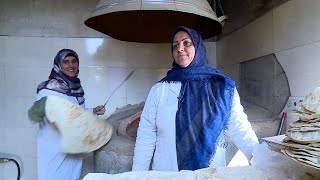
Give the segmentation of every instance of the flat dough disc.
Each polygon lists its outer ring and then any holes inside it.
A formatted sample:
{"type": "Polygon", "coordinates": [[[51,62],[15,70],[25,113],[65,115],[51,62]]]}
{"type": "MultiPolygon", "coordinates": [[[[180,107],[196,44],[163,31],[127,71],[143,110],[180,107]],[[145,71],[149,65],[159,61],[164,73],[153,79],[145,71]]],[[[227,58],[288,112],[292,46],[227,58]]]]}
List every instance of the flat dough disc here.
{"type": "Polygon", "coordinates": [[[51,123],[55,124],[59,131],[61,136],[61,147],[63,152],[68,153],[74,154],[87,152],[91,152],[98,149],[107,143],[111,138],[113,129],[111,124],[104,120],[97,118],[97,116],[81,107],[70,102],[60,97],[56,96],[48,96],[47,98],[45,107],[46,117],[51,123]]]}

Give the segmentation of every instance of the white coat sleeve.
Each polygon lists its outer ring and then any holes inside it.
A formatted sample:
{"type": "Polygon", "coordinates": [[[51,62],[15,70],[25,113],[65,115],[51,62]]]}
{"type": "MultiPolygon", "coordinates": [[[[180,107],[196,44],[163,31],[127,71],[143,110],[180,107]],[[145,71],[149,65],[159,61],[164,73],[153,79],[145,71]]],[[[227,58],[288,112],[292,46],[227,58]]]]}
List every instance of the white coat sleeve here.
{"type": "Polygon", "coordinates": [[[238,93],[236,89],[235,88],[233,102],[231,112],[228,129],[227,128],[227,133],[236,146],[242,151],[249,161],[251,159],[254,146],[259,143],[257,137],[248,120],[247,115],[243,112],[243,107],[240,102],[240,98],[238,93]]]}
{"type": "Polygon", "coordinates": [[[140,118],[139,126],[137,131],[137,135],[134,152],[132,170],[135,171],[142,171],[149,170],[149,166],[155,149],[156,137],[156,116],[157,104],[158,104],[156,99],[155,90],[156,88],[152,87],[150,91],[145,103],[143,111],[140,118]]]}

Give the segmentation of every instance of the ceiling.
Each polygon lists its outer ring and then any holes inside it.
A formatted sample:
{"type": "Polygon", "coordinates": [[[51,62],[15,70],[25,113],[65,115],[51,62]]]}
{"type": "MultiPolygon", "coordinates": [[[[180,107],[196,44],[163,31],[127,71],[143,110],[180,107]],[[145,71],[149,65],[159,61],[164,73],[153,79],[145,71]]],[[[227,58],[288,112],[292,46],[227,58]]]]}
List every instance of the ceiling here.
{"type": "MultiPolygon", "coordinates": [[[[223,10],[224,14],[228,16],[228,20],[224,26],[221,33],[216,37],[216,40],[220,39],[238,29],[242,27],[251,22],[257,18],[263,15],[272,9],[276,7],[281,5],[290,0],[208,0],[208,1],[210,5],[214,10],[214,6],[215,2],[220,2],[221,5],[223,10]]],[[[222,15],[222,12],[218,5],[215,6],[217,7],[216,12],[218,17],[222,15]]]]}

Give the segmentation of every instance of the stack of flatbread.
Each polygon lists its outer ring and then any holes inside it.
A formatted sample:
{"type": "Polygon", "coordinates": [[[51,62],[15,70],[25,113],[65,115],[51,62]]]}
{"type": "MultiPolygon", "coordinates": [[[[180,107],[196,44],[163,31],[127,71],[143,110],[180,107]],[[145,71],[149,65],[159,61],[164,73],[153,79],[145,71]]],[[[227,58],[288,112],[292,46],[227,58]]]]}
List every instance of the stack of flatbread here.
{"type": "Polygon", "coordinates": [[[298,104],[296,112],[298,112],[299,120],[291,123],[289,128],[286,133],[287,138],[283,139],[285,148],[280,150],[285,154],[292,158],[292,159],[301,163],[305,165],[320,169],[320,86],[306,96],[303,101],[298,104]]]}

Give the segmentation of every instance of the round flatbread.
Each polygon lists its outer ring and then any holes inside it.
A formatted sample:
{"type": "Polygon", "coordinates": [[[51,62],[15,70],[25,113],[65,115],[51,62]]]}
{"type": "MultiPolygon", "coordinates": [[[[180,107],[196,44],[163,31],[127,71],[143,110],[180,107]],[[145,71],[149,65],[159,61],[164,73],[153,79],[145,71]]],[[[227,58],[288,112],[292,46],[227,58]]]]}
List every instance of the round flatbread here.
{"type": "Polygon", "coordinates": [[[317,87],[314,91],[306,95],[304,99],[301,103],[303,107],[309,111],[314,112],[319,114],[320,112],[320,87],[317,87]]]}
{"type": "Polygon", "coordinates": [[[56,126],[60,133],[61,137],[61,148],[63,152],[68,153],[74,154],[78,153],[91,152],[101,147],[107,143],[111,138],[113,129],[111,124],[110,124],[104,120],[97,118],[97,116],[81,107],[70,102],[62,98],[55,96],[48,96],[46,101],[45,108],[46,118],[52,123],[56,126]]]}
{"type": "Polygon", "coordinates": [[[312,131],[314,130],[306,131],[291,131],[289,129],[286,133],[286,134],[292,141],[301,143],[305,144],[306,143],[313,143],[320,142],[320,131],[318,130],[312,131]]]}
{"type": "Polygon", "coordinates": [[[319,113],[315,113],[313,114],[298,114],[300,120],[308,121],[311,120],[319,120],[320,118],[320,114],[319,113]]]}
{"type": "Polygon", "coordinates": [[[283,153],[287,155],[292,159],[302,164],[310,167],[315,168],[320,170],[319,158],[310,157],[305,155],[306,154],[301,155],[301,153],[297,153],[292,151],[290,148],[288,148],[281,150],[283,153]]]}
{"type": "Polygon", "coordinates": [[[296,110],[297,113],[304,114],[310,114],[308,115],[313,114],[315,113],[311,111],[310,111],[303,107],[302,103],[300,102],[297,107],[296,110]]]}

